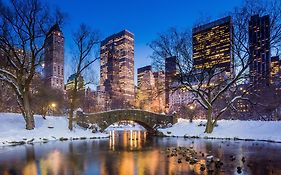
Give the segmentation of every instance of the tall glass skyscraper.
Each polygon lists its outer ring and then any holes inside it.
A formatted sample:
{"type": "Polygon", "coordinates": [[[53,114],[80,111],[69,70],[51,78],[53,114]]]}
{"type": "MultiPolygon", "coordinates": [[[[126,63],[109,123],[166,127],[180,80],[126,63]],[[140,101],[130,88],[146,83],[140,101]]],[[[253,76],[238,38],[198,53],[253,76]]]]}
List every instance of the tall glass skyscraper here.
{"type": "Polygon", "coordinates": [[[233,28],[232,21],[230,16],[223,18],[210,23],[199,26],[193,29],[192,33],[193,35],[193,53],[194,67],[197,69],[204,69],[202,70],[210,69],[215,67],[222,68],[226,68],[226,71],[230,72],[232,67],[231,65],[233,57],[232,50],[232,36],[233,28]]]}
{"type": "Polygon", "coordinates": [[[270,59],[271,55],[270,54],[270,27],[269,23],[270,23],[268,15],[260,17],[259,15],[255,15],[251,17],[249,24],[249,43],[250,57],[251,63],[249,67],[250,73],[250,81],[251,83],[260,82],[264,82],[268,84],[269,84],[270,68],[270,59]]]}
{"type": "Polygon", "coordinates": [[[126,30],[120,32],[112,35],[107,38],[101,42],[100,57],[100,89],[104,89],[107,95],[106,104],[109,107],[106,109],[112,109],[125,108],[129,106],[133,103],[135,95],[134,84],[134,34],[126,30]]]}

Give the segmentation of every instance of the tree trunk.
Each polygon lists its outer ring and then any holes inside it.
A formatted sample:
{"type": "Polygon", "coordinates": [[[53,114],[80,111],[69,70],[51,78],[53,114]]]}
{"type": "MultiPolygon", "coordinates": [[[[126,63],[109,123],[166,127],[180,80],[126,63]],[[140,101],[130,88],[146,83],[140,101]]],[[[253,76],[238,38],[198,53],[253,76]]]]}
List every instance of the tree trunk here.
{"type": "Polygon", "coordinates": [[[212,133],[214,128],[214,125],[212,121],[212,111],[213,111],[212,107],[208,107],[207,120],[207,122],[206,127],[204,132],[207,133],[212,133]]]}
{"type": "Polygon", "coordinates": [[[23,94],[23,109],[24,113],[23,114],[26,124],[26,128],[27,130],[31,130],[35,128],[34,118],[33,114],[31,110],[30,101],[28,91],[24,91],[23,94]]]}
{"type": "MultiPolygon", "coordinates": [[[[71,98],[70,101],[69,117],[69,127],[68,125],[69,130],[71,130],[72,132],[73,128],[73,121],[74,113],[73,115],[76,101],[76,88],[75,88],[74,89],[71,93],[70,98],[71,98]]],[[[77,85],[76,81],[75,83],[75,87],[78,86],[77,85]]]]}
{"type": "Polygon", "coordinates": [[[73,128],[73,118],[74,106],[72,101],[70,105],[69,116],[69,127],[68,125],[69,130],[71,130],[72,132],[73,128]]]}

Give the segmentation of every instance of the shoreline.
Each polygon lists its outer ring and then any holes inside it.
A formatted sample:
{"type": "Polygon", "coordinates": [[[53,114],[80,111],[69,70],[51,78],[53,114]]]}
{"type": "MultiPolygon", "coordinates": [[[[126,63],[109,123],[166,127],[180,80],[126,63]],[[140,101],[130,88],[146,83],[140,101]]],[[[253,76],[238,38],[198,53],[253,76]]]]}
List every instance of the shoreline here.
{"type": "Polygon", "coordinates": [[[0,149],[2,147],[11,147],[23,145],[31,145],[39,143],[46,143],[54,141],[62,141],[60,142],[66,141],[89,140],[91,140],[106,139],[110,138],[109,134],[108,136],[101,136],[85,137],[77,137],[71,138],[63,137],[51,139],[40,139],[35,141],[33,140],[28,140],[12,141],[7,141],[4,143],[3,141],[0,145],[0,149]]]}
{"type": "Polygon", "coordinates": [[[253,142],[259,142],[276,143],[281,144],[281,141],[270,140],[262,139],[252,139],[236,138],[230,138],[224,137],[226,138],[220,137],[209,137],[203,136],[205,137],[193,136],[180,136],[170,135],[172,136],[164,135],[159,135],[155,137],[177,138],[192,139],[212,140],[217,140],[232,141],[236,141],[253,142]]]}

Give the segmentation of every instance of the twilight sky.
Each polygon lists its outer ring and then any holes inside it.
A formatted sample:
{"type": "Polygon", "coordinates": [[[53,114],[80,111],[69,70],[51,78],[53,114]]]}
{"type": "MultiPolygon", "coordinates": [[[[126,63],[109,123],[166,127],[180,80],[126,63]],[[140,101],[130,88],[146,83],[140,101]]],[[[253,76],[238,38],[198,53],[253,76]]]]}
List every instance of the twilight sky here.
{"type": "MultiPolygon", "coordinates": [[[[171,27],[177,27],[181,29],[187,28],[191,28],[195,22],[199,20],[200,18],[209,17],[213,20],[223,16],[228,11],[241,4],[243,0],[45,0],[52,6],[56,6],[68,15],[67,21],[66,22],[62,29],[65,37],[65,59],[70,61],[71,41],[71,35],[78,27],[80,23],[85,23],[93,29],[96,29],[100,31],[102,39],[112,34],[120,31],[126,29],[134,33],[135,37],[135,84],[136,82],[136,72],[137,68],[147,65],[151,63],[149,56],[151,53],[151,49],[146,45],[151,41],[157,37],[158,33],[164,32],[171,27]]],[[[99,63],[95,63],[95,71],[98,77],[99,75],[99,63]]],[[[66,67],[65,79],[69,76],[70,73],[66,67]]]]}

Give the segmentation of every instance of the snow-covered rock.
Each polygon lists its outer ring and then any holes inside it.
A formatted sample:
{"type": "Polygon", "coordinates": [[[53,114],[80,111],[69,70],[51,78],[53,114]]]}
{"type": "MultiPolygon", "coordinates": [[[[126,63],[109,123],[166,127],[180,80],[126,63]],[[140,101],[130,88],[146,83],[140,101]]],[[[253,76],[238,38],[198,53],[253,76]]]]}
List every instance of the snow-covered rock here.
{"type": "Polygon", "coordinates": [[[45,121],[40,115],[34,115],[36,128],[33,130],[25,130],[25,123],[23,118],[21,114],[9,113],[0,113],[0,146],[7,145],[22,143],[22,144],[32,140],[32,142],[43,142],[51,140],[60,140],[60,138],[75,139],[84,137],[88,138],[101,137],[108,137],[108,134],[102,133],[92,133],[92,130],[87,130],[75,125],[73,131],[68,130],[68,121],[66,116],[47,116],[45,121]]]}

